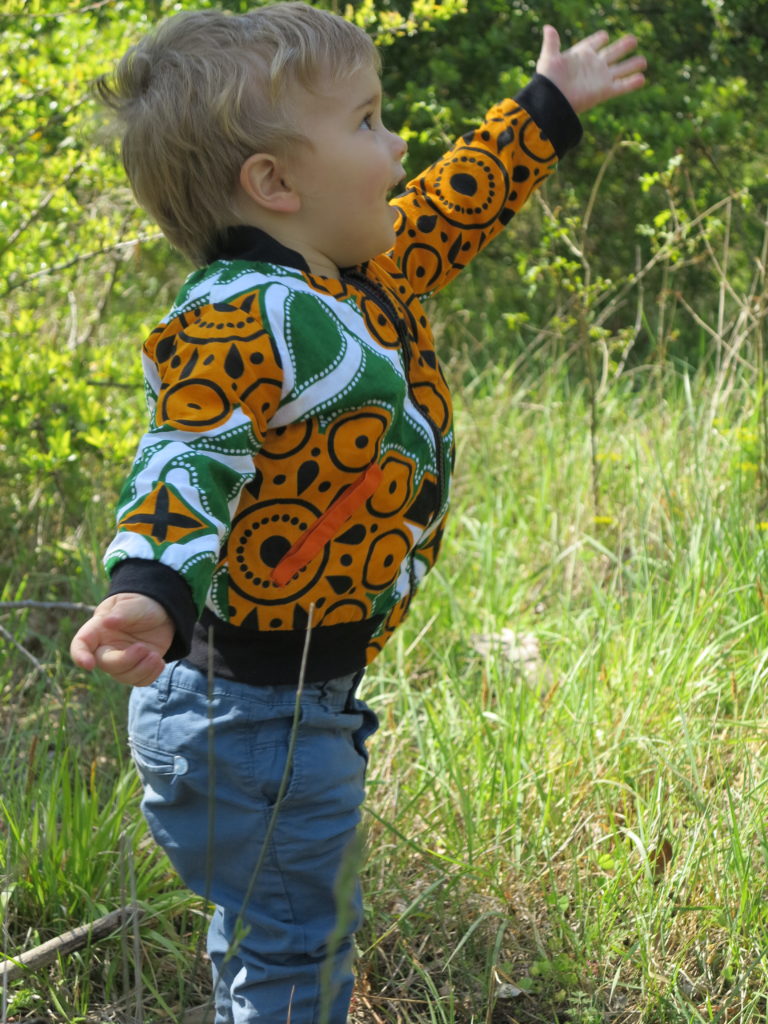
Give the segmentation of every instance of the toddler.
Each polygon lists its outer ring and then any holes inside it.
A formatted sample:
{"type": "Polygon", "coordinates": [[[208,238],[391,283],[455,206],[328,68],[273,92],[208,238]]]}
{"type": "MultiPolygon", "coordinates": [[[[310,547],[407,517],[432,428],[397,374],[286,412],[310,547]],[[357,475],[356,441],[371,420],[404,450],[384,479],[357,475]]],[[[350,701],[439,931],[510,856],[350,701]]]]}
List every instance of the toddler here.
{"type": "Polygon", "coordinates": [[[363,672],[396,628],[438,554],[448,505],[454,448],[451,403],[421,299],[445,286],[506,225],[582,135],[577,113],[642,86],[645,63],[629,35],[611,44],[601,31],[562,53],[556,30],[546,27],[536,75],[517,97],[500,102],[441,159],[402,188],[406,143],[383,125],[378,52],[364,32],[344,19],[295,0],[235,15],[208,10],[176,14],[131,49],[96,90],[121,120],[123,161],[137,200],[156,220],[171,243],[198,265],[143,348],[150,421],[119,501],[116,536],[106,554],[110,593],[72,641],[72,657],[82,669],[99,668],[132,688],[128,735],[144,787],[142,807],[151,830],[187,884],[214,904],[208,940],[213,967],[217,1024],[344,1024],[351,996],[353,936],[362,914],[359,885],[337,882],[353,873],[367,741],[377,717],[356,695],[363,672]]]}

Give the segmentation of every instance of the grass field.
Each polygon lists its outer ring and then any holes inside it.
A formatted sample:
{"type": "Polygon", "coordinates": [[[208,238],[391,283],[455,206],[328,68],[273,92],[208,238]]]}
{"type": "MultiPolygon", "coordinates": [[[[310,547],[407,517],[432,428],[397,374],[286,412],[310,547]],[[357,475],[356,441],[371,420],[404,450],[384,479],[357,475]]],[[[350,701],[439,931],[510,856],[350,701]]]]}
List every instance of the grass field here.
{"type": "MultiPolygon", "coordinates": [[[[354,1024],[415,1024],[764,1022],[768,1005],[768,848],[766,780],[766,526],[761,402],[749,362],[725,376],[651,367],[623,375],[593,396],[558,367],[471,370],[465,358],[453,361],[460,441],[453,519],[441,560],[407,622],[365,680],[363,695],[379,713],[383,727],[372,741],[364,877],[368,911],[360,942],[354,1024]]],[[[83,614],[76,609],[10,608],[0,608],[4,639],[0,829],[4,953],[10,956],[130,903],[143,911],[115,935],[4,984],[0,1021],[178,1021],[206,1000],[207,968],[201,952],[205,908],[185,893],[145,833],[123,735],[126,693],[104,678],[87,679],[67,664],[67,638],[83,614]]],[[[107,506],[72,539],[81,566],[70,587],[58,579],[54,596],[88,603],[99,596],[98,554],[107,506]]],[[[43,593],[24,580],[25,554],[18,552],[5,602],[43,593]]]]}

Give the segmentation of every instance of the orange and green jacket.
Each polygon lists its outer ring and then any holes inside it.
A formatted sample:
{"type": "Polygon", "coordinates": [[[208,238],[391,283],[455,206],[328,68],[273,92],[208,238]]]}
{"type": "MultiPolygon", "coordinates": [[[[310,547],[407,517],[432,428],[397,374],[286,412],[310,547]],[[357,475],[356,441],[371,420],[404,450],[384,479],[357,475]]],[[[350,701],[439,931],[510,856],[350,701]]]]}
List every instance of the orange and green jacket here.
{"type": "Polygon", "coordinates": [[[311,618],[305,680],[310,683],[360,670],[375,657],[404,616],[419,585],[437,558],[448,505],[454,446],[450,398],[421,299],[446,285],[509,221],[582,133],[577,117],[553,83],[537,75],[520,95],[493,107],[482,122],[396,198],[396,242],[392,250],[333,279],[313,276],[301,256],[252,227],[229,228],[209,265],[188,277],[172,309],[146,341],[143,359],[151,420],[119,502],[117,534],[105,558],[113,592],[146,593],[162,603],[177,625],[168,660],[184,656],[205,670],[212,636],[214,673],[246,682],[296,683],[311,618]]]}

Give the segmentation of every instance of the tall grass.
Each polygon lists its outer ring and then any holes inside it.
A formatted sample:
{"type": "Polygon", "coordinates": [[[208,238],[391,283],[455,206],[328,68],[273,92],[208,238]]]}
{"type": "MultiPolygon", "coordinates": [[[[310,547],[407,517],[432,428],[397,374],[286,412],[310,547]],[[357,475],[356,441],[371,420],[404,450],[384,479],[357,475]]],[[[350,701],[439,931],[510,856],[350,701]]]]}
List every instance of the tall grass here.
{"type": "MultiPolygon", "coordinates": [[[[755,397],[746,386],[720,398],[712,424],[712,379],[667,376],[664,392],[623,382],[601,400],[601,514],[594,515],[589,398],[559,374],[524,385],[502,369],[488,369],[457,399],[460,446],[455,508],[444,554],[412,615],[366,679],[365,693],[384,725],[372,744],[364,876],[368,911],[362,934],[355,1021],[419,1022],[561,1021],[758,1021],[765,1020],[768,853],[765,759],[766,622],[761,576],[764,559],[759,476],[749,455],[755,442],[755,397]]],[[[142,831],[133,776],[121,752],[124,695],[108,682],[87,683],[54,660],[59,639],[40,655],[56,678],[53,691],[35,681],[6,721],[2,825],[6,949],[18,950],[135,899],[143,908],[140,964],[119,937],[9,987],[6,1019],[45,1011],[51,1020],[76,1020],[108,1005],[136,1021],[138,998],[147,1019],[182,1019],[183,1008],[205,997],[202,976],[192,979],[203,909],[184,893],[142,831]],[[136,892],[127,891],[131,858],[136,892]]]]}
{"type": "Polygon", "coordinates": [[[759,582],[762,539],[756,515],[755,473],[734,468],[740,446],[752,437],[739,400],[730,408],[736,419],[701,433],[710,398],[705,382],[671,382],[663,405],[645,391],[619,390],[602,408],[603,500],[610,515],[593,516],[588,402],[577,394],[565,402],[555,381],[536,398],[515,396],[505,374],[488,374],[461,415],[463,443],[460,495],[446,552],[415,618],[404,627],[392,655],[370,680],[371,697],[389,725],[374,743],[369,872],[374,904],[368,966],[404,1020],[430,1019],[406,999],[447,989],[457,1007],[450,1020],[759,1020],[765,1011],[766,854],[764,753],[765,613],[759,582]],[[540,660],[523,659],[504,629],[539,646],[540,660]],[[504,983],[522,991],[514,1001],[493,1004],[504,983]],[[499,637],[495,650],[472,639],[479,633],[499,637]]]}
{"type": "MultiPolygon", "coordinates": [[[[764,1022],[768,1011],[768,835],[766,831],[766,540],[768,536],[764,328],[766,246],[733,275],[727,201],[716,231],[706,217],[676,215],[650,266],[613,282],[593,280],[586,231],[570,237],[572,278],[547,324],[534,330],[505,315],[499,292],[487,318],[498,326],[493,359],[449,306],[443,307],[443,342],[457,341],[447,369],[456,385],[458,457],[453,518],[442,557],[405,624],[365,679],[363,695],[379,712],[383,727],[371,743],[364,879],[367,899],[352,1020],[359,1024],[415,1024],[764,1022]],[[698,304],[673,288],[679,248],[691,259],[708,260],[723,282],[715,299],[698,304]],[[667,356],[683,321],[711,348],[698,369],[667,356]],[[655,359],[633,365],[632,347],[651,332],[655,359]],[[498,358],[505,332],[521,332],[515,362],[498,358]],[[664,270],[665,289],[649,296],[642,290],[656,267],[664,270]]],[[[135,927],[5,986],[0,1021],[183,1021],[188,1008],[207,999],[207,968],[200,950],[206,908],[185,892],[143,829],[134,774],[124,753],[125,693],[104,678],[88,679],[70,669],[65,650],[78,613],[0,605],[0,630],[4,641],[0,813],[0,903],[4,952],[11,955],[129,903],[143,912],[135,927]]],[[[91,602],[100,594],[98,553],[113,496],[91,505],[76,533],[43,540],[66,554],[49,582],[39,536],[35,555],[13,551],[3,601],[49,595],[91,602]]]]}

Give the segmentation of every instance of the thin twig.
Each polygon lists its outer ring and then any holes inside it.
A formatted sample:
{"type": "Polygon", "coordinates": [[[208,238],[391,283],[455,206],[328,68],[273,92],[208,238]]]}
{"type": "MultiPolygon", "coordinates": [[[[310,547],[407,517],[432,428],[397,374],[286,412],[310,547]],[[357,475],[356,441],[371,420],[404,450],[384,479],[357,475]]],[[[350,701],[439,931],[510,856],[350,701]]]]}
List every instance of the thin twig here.
{"type": "Polygon", "coordinates": [[[48,677],[45,668],[41,662],[28,650],[15,639],[10,632],[0,625],[0,637],[8,642],[18,650],[34,667],[36,672],[43,674],[47,679],[48,677]]]}
{"type": "Polygon", "coordinates": [[[249,902],[258,876],[263,865],[277,821],[278,813],[287,790],[293,769],[293,759],[301,713],[301,698],[303,694],[308,656],[312,632],[314,604],[310,604],[295,701],[293,719],[286,758],[286,762],[270,817],[259,857],[255,866],[241,906],[240,919],[249,902]]]}
{"type": "Polygon", "coordinates": [[[84,382],[88,387],[102,387],[111,389],[121,389],[128,390],[135,393],[137,389],[136,383],[132,382],[109,380],[98,380],[90,378],[86,378],[84,382]]]}
{"type": "Polygon", "coordinates": [[[3,297],[8,295],[15,290],[25,286],[43,277],[58,273],[71,268],[79,263],[86,262],[100,256],[117,252],[123,249],[132,247],[143,242],[160,240],[163,236],[160,232],[150,232],[128,240],[117,242],[99,249],[79,255],[61,263],[43,269],[22,279],[13,281],[7,285],[3,297]]]}
{"type": "MultiPolygon", "coordinates": [[[[77,341],[78,346],[87,347],[91,340],[97,328],[102,322],[105,309],[115,287],[120,270],[123,264],[118,253],[114,253],[111,262],[111,270],[105,287],[91,316],[89,324],[82,338],[77,341]]],[[[120,235],[124,233],[128,226],[132,213],[128,213],[121,224],[120,235]]]]}
{"type": "Polygon", "coordinates": [[[18,600],[16,601],[0,601],[0,611],[23,609],[38,609],[91,612],[95,609],[95,605],[74,602],[39,601],[35,600],[18,600]]]}
{"type": "Polygon", "coordinates": [[[28,229],[47,207],[60,189],[65,188],[74,175],[83,165],[83,160],[76,162],[63,179],[46,193],[35,208],[10,235],[0,249],[0,255],[10,249],[24,231],[28,229]]]}
{"type": "MultiPolygon", "coordinates": [[[[9,916],[7,912],[12,890],[12,882],[9,887],[0,893],[0,910],[2,910],[2,952],[3,960],[7,959],[8,954],[9,932],[9,927],[8,922],[9,916]]],[[[3,974],[2,985],[2,993],[0,1021],[4,1024],[7,1024],[7,1019],[9,1003],[8,982],[8,978],[3,974]]],[[[8,886],[7,880],[4,884],[8,886]]]]}
{"type": "MultiPolygon", "coordinates": [[[[625,345],[617,361],[614,373],[614,380],[618,380],[624,372],[629,355],[636,343],[642,327],[644,306],[644,281],[640,278],[637,283],[637,297],[634,322],[631,336],[625,345]]],[[[635,264],[637,273],[641,266],[641,259],[640,246],[635,246],[635,264]]]]}
{"type": "MultiPolygon", "coordinates": [[[[143,983],[142,960],[142,953],[139,923],[139,916],[135,914],[131,917],[132,925],[132,936],[133,956],[135,1009],[134,1014],[136,1024],[143,1024],[144,1020],[142,990],[143,983]]],[[[131,906],[137,906],[137,887],[133,849],[131,845],[126,843],[127,850],[128,870],[130,888],[131,906]]]]}
{"type": "Polygon", "coordinates": [[[675,297],[686,312],[690,315],[694,322],[725,350],[729,357],[725,367],[729,366],[731,361],[735,361],[743,367],[751,369],[751,364],[738,354],[738,349],[748,335],[747,330],[733,343],[729,343],[726,338],[704,320],[686,300],[681,292],[676,292],[675,297]]]}
{"type": "Polygon", "coordinates": [[[605,175],[610,164],[613,160],[618,149],[622,144],[619,139],[610,149],[603,160],[594,181],[582,221],[582,251],[586,252],[589,228],[596,201],[605,175]]]}
{"type": "Polygon", "coordinates": [[[739,192],[735,192],[713,204],[683,227],[676,228],[669,238],[646,263],[642,269],[623,284],[598,315],[595,322],[597,327],[604,325],[634,286],[651,272],[659,262],[669,257],[671,250],[693,229],[729,202],[739,192]]]}
{"type": "Polygon", "coordinates": [[[126,906],[101,917],[92,923],[74,928],[18,956],[0,963],[0,975],[4,983],[24,976],[26,972],[36,970],[54,961],[60,956],[69,954],[86,946],[91,942],[109,936],[141,912],[136,906],[126,906]]]}

